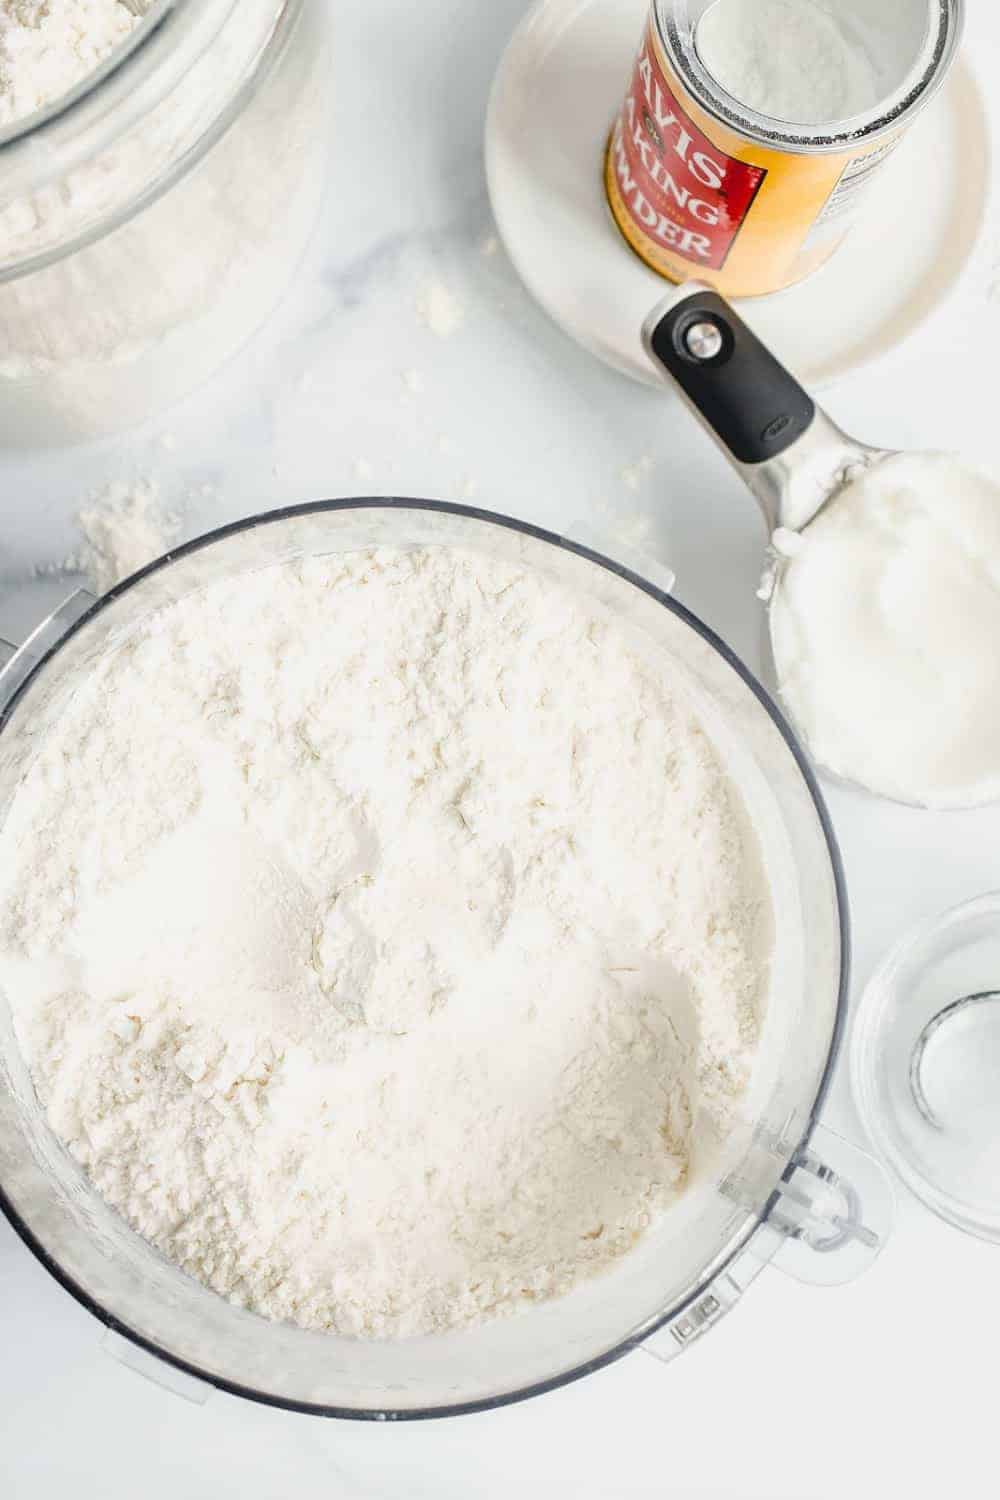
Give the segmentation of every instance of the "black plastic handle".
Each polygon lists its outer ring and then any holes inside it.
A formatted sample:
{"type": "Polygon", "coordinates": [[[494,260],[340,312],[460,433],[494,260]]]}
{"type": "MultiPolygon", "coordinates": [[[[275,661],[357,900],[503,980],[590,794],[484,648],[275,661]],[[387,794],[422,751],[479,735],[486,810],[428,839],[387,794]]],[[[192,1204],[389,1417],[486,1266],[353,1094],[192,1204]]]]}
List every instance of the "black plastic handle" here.
{"type": "Polygon", "coordinates": [[[695,291],[671,308],[647,335],[647,350],[681,388],[693,406],[736,460],[745,464],[759,464],[776,457],[788,449],[810,426],[816,410],[813,400],[769,350],[743,322],[721,295],[706,288],[695,291]]]}

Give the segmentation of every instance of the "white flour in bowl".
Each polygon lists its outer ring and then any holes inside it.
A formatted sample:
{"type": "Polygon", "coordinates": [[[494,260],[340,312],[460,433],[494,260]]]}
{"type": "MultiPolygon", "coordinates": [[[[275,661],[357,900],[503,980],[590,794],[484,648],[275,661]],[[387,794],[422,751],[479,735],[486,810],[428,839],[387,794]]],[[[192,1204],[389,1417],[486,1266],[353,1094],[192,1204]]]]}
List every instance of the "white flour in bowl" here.
{"type": "Polygon", "coordinates": [[[394,1337],[468,1324],[560,1293],[624,1255],[706,1164],[732,1127],[754,1061],[767,983],[772,913],[759,853],[739,796],[677,678],[637,657],[620,627],[537,573],[477,555],[438,548],[371,552],[279,566],[213,586],[154,616],[79,692],[18,791],[0,838],[0,978],[47,1117],[102,1195],[169,1258],[236,1303],[307,1328],[394,1337]]]}

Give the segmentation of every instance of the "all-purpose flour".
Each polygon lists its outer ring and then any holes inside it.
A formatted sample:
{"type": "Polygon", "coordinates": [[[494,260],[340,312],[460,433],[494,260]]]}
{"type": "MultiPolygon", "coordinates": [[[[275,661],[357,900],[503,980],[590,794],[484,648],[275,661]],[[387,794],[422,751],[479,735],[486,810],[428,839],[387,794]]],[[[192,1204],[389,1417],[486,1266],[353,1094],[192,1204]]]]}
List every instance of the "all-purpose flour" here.
{"type": "Polygon", "coordinates": [[[65,95],[100,65],[111,52],[141,21],[118,0],[0,0],[0,129],[65,95]]]}
{"type": "Polygon", "coordinates": [[[461,1325],[560,1293],[627,1252],[727,1134],[753,1064],[766,988],[771,912],[759,855],[739,798],[678,679],[638,658],[618,626],[543,576],[469,551],[383,550],[272,567],[166,608],[107,659],[79,692],[18,791],[0,839],[0,977],[48,1119],[103,1195],[174,1261],[238,1304],[311,1328],[388,1337],[461,1325]]]}

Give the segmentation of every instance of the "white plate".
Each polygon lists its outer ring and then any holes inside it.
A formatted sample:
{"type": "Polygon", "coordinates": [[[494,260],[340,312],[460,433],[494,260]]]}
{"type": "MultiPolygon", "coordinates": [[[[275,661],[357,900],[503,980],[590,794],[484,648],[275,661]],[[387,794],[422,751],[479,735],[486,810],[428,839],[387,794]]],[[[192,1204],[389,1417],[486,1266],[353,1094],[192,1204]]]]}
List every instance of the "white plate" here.
{"type": "MultiPolygon", "coordinates": [[[[486,170],[493,211],[508,253],[527,287],[552,318],[578,342],[617,369],[644,382],[656,383],[638,336],[644,317],[670,286],[641,262],[619,235],[606,204],[602,179],[603,151],[610,126],[623,98],[648,8],[648,0],[541,0],[519,25],[502,59],[494,82],[486,128],[486,170]]],[[[857,370],[908,337],[942,304],[971,255],[983,224],[990,180],[989,132],[980,93],[962,61],[881,172],[845,245],[810,279],[773,296],[742,300],[741,314],[805,384],[820,386],[857,370]]]]}

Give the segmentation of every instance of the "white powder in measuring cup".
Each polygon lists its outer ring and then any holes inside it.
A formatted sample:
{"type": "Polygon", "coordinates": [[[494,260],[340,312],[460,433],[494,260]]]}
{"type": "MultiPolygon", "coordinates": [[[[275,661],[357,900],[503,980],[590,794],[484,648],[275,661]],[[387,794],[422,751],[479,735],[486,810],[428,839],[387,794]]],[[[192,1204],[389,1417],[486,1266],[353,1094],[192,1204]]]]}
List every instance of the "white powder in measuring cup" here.
{"type": "Polygon", "coordinates": [[[816,759],[834,772],[892,798],[937,809],[977,804],[1000,797],[1000,488],[947,454],[914,454],[886,458],[836,497],[801,534],[801,546],[786,553],[771,606],[770,628],[781,694],[816,759]]]}
{"type": "Polygon", "coordinates": [[[773,119],[807,125],[838,122],[871,109],[880,101],[876,71],[863,48],[847,35],[836,15],[812,0],[715,0],[696,26],[696,50],[707,72],[740,103],[773,119]]]}
{"type": "Polygon", "coordinates": [[[11,124],[65,95],[99,66],[142,20],[117,0],[0,0],[0,129],[11,124]]]}
{"type": "Polygon", "coordinates": [[[153,617],[82,688],[18,791],[0,838],[0,974],[47,1118],[106,1199],[171,1259],[237,1304],[311,1328],[371,1336],[403,1335],[468,1324],[560,1293],[624,1255],[699,1173],[732,1127],[753,1066],[766,990],[772,916],[760,854],[739,794],[673,670],[640,660],[620,626],[541,574],[478,554],[439,548],[369,552],[279,566],[212,586],[153,617]]]}

